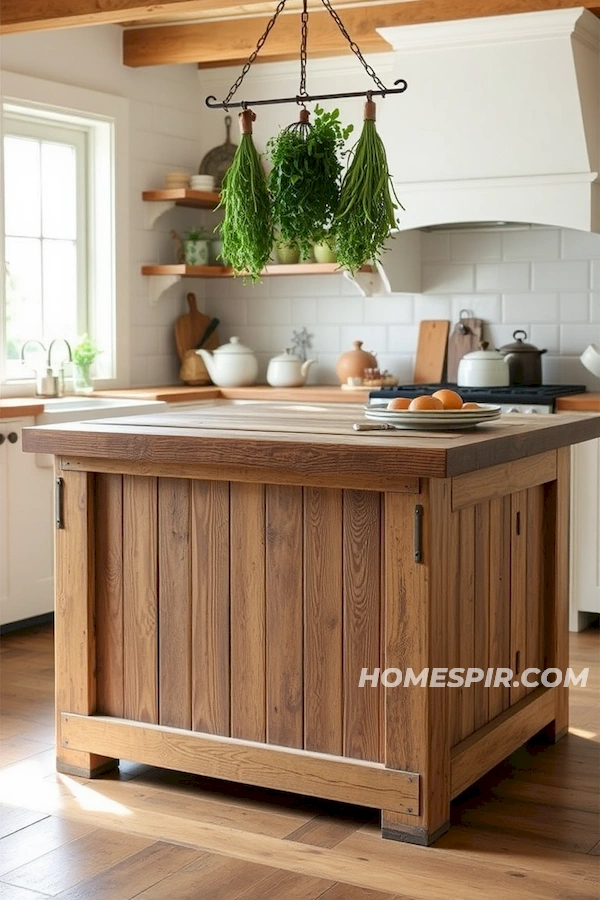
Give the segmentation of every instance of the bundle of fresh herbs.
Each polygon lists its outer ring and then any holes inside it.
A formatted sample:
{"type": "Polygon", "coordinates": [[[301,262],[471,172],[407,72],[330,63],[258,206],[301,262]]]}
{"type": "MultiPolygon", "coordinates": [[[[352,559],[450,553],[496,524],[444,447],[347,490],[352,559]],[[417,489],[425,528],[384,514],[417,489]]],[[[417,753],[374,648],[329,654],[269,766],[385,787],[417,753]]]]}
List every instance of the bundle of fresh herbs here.
{"type": "Polygon", "coordinates": [[[222,256],[229,261],[236,275],[241,274],[255,281],[260,280],[260,274],[270,256],[273,244],[273,226],[270,201],[266,178],[259,154],[252,139],[252,124],[257,116],[250,110],[243,110],[239,117],[242,136],[233,160],[223,179],[220,204],[225,210],[224,218],[219,228],[222,240],[222,256]]]}
{"type": "Polygon", "coordinates": [[[388,168],[385,147],[376,129],[376,104],[370,99],[366,102],[363,129],[353,152],[352,159],[343,181],[338,205],[332,228],[337,242],[337,258],[339,263],[353,273],[364,264],[377,259],[393,228],[397,227],[395,211],[398,207],[403,208],[395,194],[388,168]]]}
{"type": "Polygon", "coordinates": [[[307,258],[313,244],[322,240],[334,217],[339,197],[342,168],[341,158],[346,141],[354,126],[342,127],[338,109],[328,112],[316,105],[314,122],[310,125],[308,111],[301,109],[299,121],[285,128],[267,143],[267,151],[271,158],[272,168],[268,181],[271,198],[273,221],[281,244],[300,249],[302,258],[307,258]]]}

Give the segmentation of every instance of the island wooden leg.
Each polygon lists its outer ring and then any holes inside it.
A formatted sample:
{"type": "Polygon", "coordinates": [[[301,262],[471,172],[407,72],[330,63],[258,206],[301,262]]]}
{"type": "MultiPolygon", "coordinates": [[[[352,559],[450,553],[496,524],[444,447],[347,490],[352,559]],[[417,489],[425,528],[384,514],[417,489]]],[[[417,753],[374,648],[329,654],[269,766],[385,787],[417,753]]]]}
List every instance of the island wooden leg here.
{"type": "Polygon", "coordinates": [[[118,760],[71,748],[63,741],[61,731],[61,712],[71,712],[89,715],[95,711],[96,695],[94,611],[94,555],[91,544],[94,538],[93,521],[93,476],[83,472],[62,472],[57,465],[56,477],[62,479],[62,527],[56,530],[55,576],[56,580],[55,648],[56,678],[56,737],[57,771],[89,778],[118,766],[118,760]]]}
{"type": "MultiPolygon", "coordinates": [[[[400,669],[404,677],[408,667],[417,675],[426,668],[447,666],[448,615],[454,601],[448,595],[453,581],[450,577],[449,546],[452,523],[450,503],[450,479],[431,481],[426,493],[418,495],[386,494],[385,521],[385,552],[397,561],[396,565],[386,565],[385,601],[386,605],[385,634],[385,667],[400,669]],[[414,531],[406,525],[415,519],[415,505],[422,507],[422,561],[415,561],[414,531]]],[[[450,751],[447,700],[449,691],[443,687],[400,686],[384,688],[385,728],[385,767],[420,773],[420,807],[416,815],[382,809],[382,837],[429,846],[449,829],[450,820],[450,751]]]]}

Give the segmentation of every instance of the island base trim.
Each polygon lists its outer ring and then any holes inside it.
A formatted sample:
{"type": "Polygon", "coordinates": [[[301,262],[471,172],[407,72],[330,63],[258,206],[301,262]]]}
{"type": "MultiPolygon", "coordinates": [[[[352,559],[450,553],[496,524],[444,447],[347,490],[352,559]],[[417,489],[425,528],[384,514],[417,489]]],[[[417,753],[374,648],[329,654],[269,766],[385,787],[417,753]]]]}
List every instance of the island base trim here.
{"type": "Polygon", "coordinates": [[[381,809],[417,816],[420,808],[420,774],[386,768],[380,764],[240,740],[102,716],[88,716],[62,712],[61,718],[62,748],[95,753],[106,757],[131,759],[139,763],[174,769],[195,774],[381,809]]]}
{"type": "Polygon", "coordinates": [[[393,816],[384,811],[382,815],[382,825],[381,834],[382,838],[422,846],[429,846],[433,844],[449,830],[450,826],[450,821],[449,819],[440,826],[431,832],[424,826],[411,826],[404,823],[396,827],[392,824],[393,816]]]}
{"type": "Polygon", "coordinates": [[[451,753],[451,798],[453,799],[482,777],[486,773],[549,724],[555,717],[557,695],[554,688],[540,687],[480,729],[452,748],[451,753]]]}

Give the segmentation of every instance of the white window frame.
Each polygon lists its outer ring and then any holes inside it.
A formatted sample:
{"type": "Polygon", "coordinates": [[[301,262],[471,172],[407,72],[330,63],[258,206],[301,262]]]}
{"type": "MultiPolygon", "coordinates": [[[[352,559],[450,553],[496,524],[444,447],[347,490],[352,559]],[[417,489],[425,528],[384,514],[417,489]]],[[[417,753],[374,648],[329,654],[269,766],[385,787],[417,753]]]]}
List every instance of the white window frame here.
{"type": "MultiPolygon", "coordinates": [[[[128,298],[129,276],[129,104],[127,99],[94,91],[2,71],[0,101],[11,115],[29,110],[38,118],[44,118],[87,126],[90,143],[92,177],[88,193],[89,215],[100,231],[111,236],[110,242],[97,242],[90,254],[88,276],[91,322],[90,329],[98,343],[108,351],[98,362],[106,371],[94,383],[98,389],[129,385],[129,305],[128,298]],[[93,165],[100,158],[111,161],[111,165],[93,165]],[[108,251],[102,257],[102,245],[108,251]]],[[[33,381],[11,381],[1,384],[2,396],[22,396],[35,393],[33,381]]],[[[1,278],[1,292],[0,339],[4,347],[4,278],[1,278]]],[[[4,271],[4,249],[2,240],[0,263],[4,271]]],[[[4,223],[0,221],[0,232],[4,235],[4,223]]]]}

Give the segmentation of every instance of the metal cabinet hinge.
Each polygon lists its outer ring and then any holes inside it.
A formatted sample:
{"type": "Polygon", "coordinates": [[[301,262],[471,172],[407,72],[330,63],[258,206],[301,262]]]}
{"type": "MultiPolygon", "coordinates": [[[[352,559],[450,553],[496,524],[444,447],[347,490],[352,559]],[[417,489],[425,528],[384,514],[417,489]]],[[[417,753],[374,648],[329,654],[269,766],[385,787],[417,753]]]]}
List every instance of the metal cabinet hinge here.
{"type": "Polygon", "coordinates": [[[516,514],[516,534],[519,536],[521,533],[521,513],[519,510],[516,514]]]}
{"type": "Polygon", "coordinates": [[[55,480],[55,523],[57,529],[64,529],[63,509],[64,479],[58,476],[55,480]]]}

